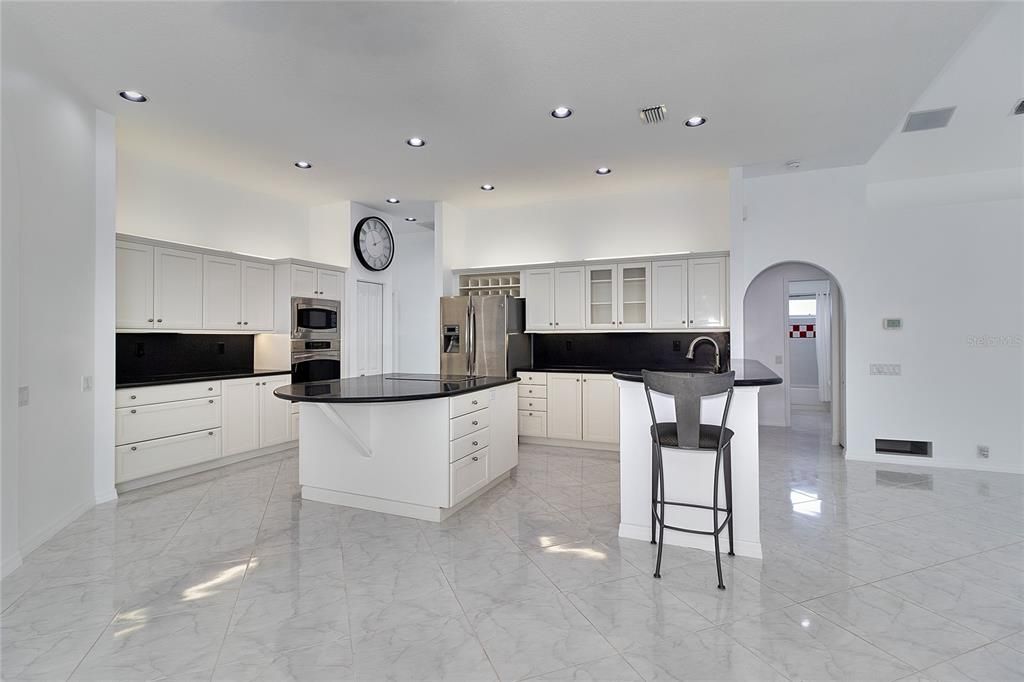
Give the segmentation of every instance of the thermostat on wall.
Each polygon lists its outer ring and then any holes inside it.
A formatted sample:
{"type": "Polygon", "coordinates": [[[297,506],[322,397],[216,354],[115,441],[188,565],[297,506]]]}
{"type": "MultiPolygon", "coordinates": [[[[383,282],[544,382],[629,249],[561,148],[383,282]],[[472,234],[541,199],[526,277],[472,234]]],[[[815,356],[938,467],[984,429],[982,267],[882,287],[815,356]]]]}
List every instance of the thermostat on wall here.
{"type": "Polygon", "coordinates": [[[883,318],[883,329],[888,330],[898,330],[902,329],[902,318],[883,318]]]}

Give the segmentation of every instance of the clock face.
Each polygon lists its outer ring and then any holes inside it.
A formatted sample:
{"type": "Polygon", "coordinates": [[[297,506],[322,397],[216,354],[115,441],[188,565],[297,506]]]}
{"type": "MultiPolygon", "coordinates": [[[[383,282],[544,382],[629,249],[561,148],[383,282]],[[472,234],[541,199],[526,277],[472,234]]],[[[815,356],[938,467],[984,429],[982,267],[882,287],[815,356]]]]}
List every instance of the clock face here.
{"type": "Polygon", "coordinates": [[[359,221],[354,232],[354,246],[357,257],[364,267],[371,270],[378,271],[385,270],[392,262],[394,255],[394,240],[391,230],[380,217],[366,217],[359,221]]]}

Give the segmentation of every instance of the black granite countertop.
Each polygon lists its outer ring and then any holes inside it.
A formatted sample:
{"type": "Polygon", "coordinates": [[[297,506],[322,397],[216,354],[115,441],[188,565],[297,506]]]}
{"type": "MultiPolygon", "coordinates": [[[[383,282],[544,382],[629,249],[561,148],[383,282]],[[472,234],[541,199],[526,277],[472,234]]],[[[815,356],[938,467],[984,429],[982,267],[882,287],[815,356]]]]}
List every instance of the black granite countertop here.
{"type": "Polygon", "coordinates": [[[291,384],[275,390],[273,394],[282,399],[300,402],[355,403],[394,402],[420,400],[449,397],[518,382],[519,378],[509,378],[498,376],[489,376],[472,378],[424,374],[386,374],[348,378],[334,381],[291,384]]]}
{"type": "Polygon", "coordinates": [[[157,385],[226,380],[286,374],[290,374],[290,369],[258,369],[248,372],[217,372],[170,374],[138,379],[130,379],[116,383],[116,389],[157,385]]]}
{"type": "MultiPolygon", "coordinates": [[[[723,371],[735,371],[735,385],[740,387],[777,385],[783,382],[782,378],[765,365],[759,361],[733,358],[723,371]]],[[[642,381],[641,370],[636,369],[613,371],[613,376],[618,379],[638,382],[642,381]]],[[[685,370],[665,368],[645,368],[654,371],[676,372],[680,371],[711,372],[710,368],[687,369],[685,370]]]]}

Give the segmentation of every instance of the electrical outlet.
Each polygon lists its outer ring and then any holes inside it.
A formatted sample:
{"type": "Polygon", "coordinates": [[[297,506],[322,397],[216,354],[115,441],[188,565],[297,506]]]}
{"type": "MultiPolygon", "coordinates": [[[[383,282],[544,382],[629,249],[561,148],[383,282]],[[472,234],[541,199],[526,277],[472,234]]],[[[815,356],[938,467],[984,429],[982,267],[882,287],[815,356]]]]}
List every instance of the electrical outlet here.
{"type": "Polygon", "coordinates": [[[783,363],[783,356],[781,355],[776,355],[774,361],[776,365],[782,365],[783,363]]]}
{"type": "Polygon", "coordinates": [[[681,341],[679,340],[673,340],[672,345],[672,350],[677,352],[681,351],[681,341]]]}
{"type": "Polygon", "coordinates": [[[988,459],[990,454],[989,447],[984,445],[977,445],[977,457],[979,458],[988,459]]]}
{"type": "Polygon", "coordinates": [[[18,406],[23,407],[29,405],[29,386],[22,386],[18,388],[18,406]]]}
{"type": "Polygon", "coordinates": [[[894,376],[901,376],[901,365],[897,363],[872,363],[869,367],[869,375],[894,376]]]}
{"type": "Polygon", "coordinates": [[[93,390],[93,377],[88,375],[86,376],[82,376],[81,383],[81,388],[82,392],[87,392],[93,390]]]}

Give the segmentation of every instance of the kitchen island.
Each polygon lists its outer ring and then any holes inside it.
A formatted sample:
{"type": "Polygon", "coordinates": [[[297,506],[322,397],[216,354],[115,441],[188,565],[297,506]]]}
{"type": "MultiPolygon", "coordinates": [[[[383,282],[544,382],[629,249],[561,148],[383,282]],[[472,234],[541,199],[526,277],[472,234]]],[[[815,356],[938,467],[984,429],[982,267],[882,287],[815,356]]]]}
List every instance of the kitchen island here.
{"type": "Polygon", "coordinates": [[[305,499],[440,522],[504,478],[518,464],[517,378],[448,376],[419,374],[383,374],[330,381],[290,384],[273,392],[279,398],[300,403],[299,436],[299,477],[301,496],[305,499]]]}
{"type": "MultiPolygon", "coordinates": [[[[757,558],[762,556],[760,539],[759,496],[758,392],[761,386],[779,384],[783,380],[761,362],[733,358],[726,370],[735,371],[735,387],[727,424],[735,432],[732,441],[733,507],[736,554],[757,558]]],[[[621,512],[619,535],[631,539],[651,540],[651,469],[652,465],[651,418],[640,370],[614,372],[613,377],[619,382],[621,512]]],[[[671,500],[710,505],[713,492],[714,452],[665,448],[664,466],[666,497],[671,500]]],[[[698,529],[712,528],[711,511],[669,506],[666,510],[666,520],[671,525],[698,529]]],[[[688,534],[666,529],[664,543],[703,549],[714,549],[711,536],[688,534]]],[[[719,424],[725,404],[725,395],[703,400],[701,423],[719,424]]],[[[658,422],[675,422],[674,403],[669,396],[651,393],[658,422]]]]}

